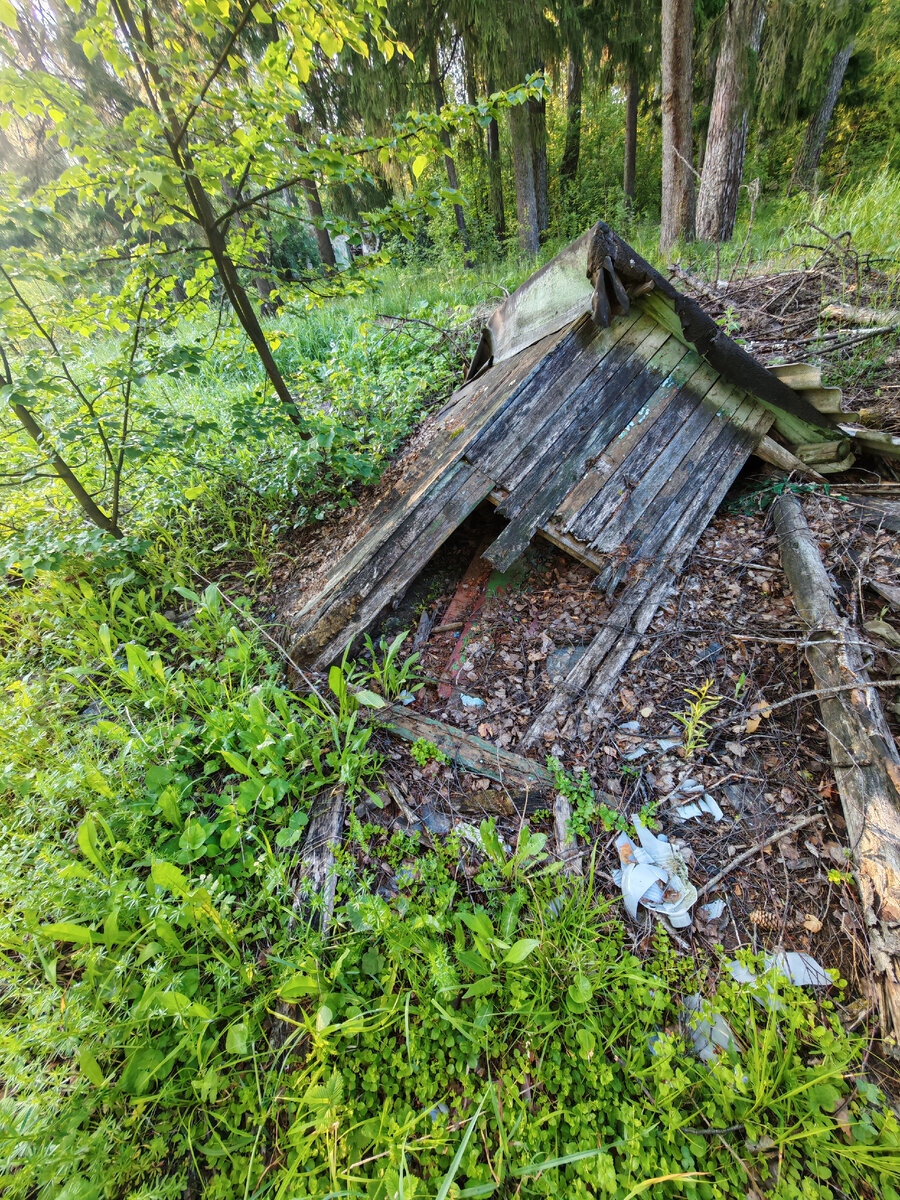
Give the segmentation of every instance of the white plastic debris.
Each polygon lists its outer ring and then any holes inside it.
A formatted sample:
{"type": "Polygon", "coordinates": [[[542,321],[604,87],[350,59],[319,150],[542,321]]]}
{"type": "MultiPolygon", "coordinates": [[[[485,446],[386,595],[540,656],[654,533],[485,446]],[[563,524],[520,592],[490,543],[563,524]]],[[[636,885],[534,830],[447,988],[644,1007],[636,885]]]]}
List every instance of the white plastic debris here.
{"type": "Polygon", "coordinates": [[[711,1064],[721,1055],[738,1049],[734,1034],[722,1016],[714,1011],[709,1003],[699,994],[686,996],[684,1013],[686,1028],[696,1054],[704,1063],[711,1064]]]}
{"type": "Polygon", "coordinates": [[[697,910],[703,916],[704,920],[708,922],[716,920],[721,916],[725,908],[725,901],[720,899],[704,904],[697,910]]]}
{"type": "MultiPolygon", "coordinates": [[[[775,970],[791,983],[797,986],[826,987],[831,985],[832,979],[818,961],[808,954],[790,951],[778,951],[774,955],[764,954],[765,971],[775,970]]],[[[735,960],[726,964],[726,968],[736,983],[756,984],[759,980],[759,976],[755,971],[735,960]]],[[[772,984],[763,979],[763,983],[770,995],[770,1006],[776,1010],[782,1006],[775,996],[772,984]]]]}
{"type": "Polygon", "coordinates": [[[706,814],[711,815],[715,821],[721,820],[724,814],[718,803],[709,793],[705,793],[700,800],[677,808],[674,813],[675,818],[683,821],[706,814]]]}
{"type": "MultiPolygon", "coordinates": [[[[480,830],[469,822],[461,821],[454,825],[455,832],[464,840],[471,844],[478,851],[485,856],[489,853],[484,843],[480,830]]],[[[511,855],[512,851],[511,846],[500,837],[500,843],[506,855],[511,855]]]]}
{"type": "Polygon", "coordinates": [[[697,898],[696,888],[690,883],[684,862],[665,837],[657,837],[644,827],[639,818],[634,818],[634,825],[640,845],[636,845],[625,833],[620,834],[615,841],[622,867],[613,874],[614,881],[621,886],[626,910],[632,918],[637,919],[638,904],[666,916],[674,927],[683,928],[691,923],[691,909],[697,898]]]}
{"type": "Polygon", "coordinates": [[[480,707],[484,705],[484,700],[479,697],[475,697],[464,694],[460,694],[460,699],[463,707],[474,708],[480,707]]]}

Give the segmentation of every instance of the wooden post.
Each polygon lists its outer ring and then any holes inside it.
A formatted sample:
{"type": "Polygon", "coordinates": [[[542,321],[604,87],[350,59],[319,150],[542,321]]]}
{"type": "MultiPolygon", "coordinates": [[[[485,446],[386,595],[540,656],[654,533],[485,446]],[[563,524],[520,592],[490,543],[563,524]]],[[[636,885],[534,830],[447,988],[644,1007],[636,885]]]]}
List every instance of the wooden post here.
{"type": "Polygon", "coordinates": [[[876,689],[869,687],[860,649],[860,637],[838,613],[831,583],[797,497],[787,493],[776,499],[773,509],[784,572],[790,584],[796,610],[809,629],[806,655],[815,683],[843,809],[868,934],[873,971],[872,994],[879,1010],[883,1037],[897,1044],[900,1033],[900,756],[885,719],[876,689]]]}

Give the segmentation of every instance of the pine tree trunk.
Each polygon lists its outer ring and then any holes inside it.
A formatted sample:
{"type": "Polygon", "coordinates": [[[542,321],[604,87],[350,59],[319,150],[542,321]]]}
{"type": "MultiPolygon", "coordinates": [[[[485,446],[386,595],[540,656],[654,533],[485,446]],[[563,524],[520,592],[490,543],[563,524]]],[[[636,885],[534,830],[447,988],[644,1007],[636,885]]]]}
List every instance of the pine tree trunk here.
{"type": "Polygon", "coordinates": [[[703,170],[697,205],[697,235],[706,240],[727,241],[731,239],[735,224],[746,146],[749,118],[747,90],[750,55],[759,51],[766,0],[728,0],[724,39],[718,58],[714,91],[703,170]]]}
{"type": "MultiPolygon", "coordinates": [[[[487,158],[491,209],[495,235],[500,242],[506,237],[506,228],[502,181],[499,129],[496,119],[492,118],[487,128],[487,158]]],[[[493,93],[493,81],[488,79],[488,92],[493,93]]]]}
{"type": "MultiPolygon", "coordinates": [[[[429,45],[429,67],[436,114],[440,114],[445,102],[444,92],[440,74],[437,42],[432,38],[429,45]]],[[[449,131],[443,129],[440,134],[440,139],[445,148],[444,162],[449,186],[453,191],[458,191],[458,180],[455,163],[451,155],[451,141],[449,131]]],[[[466,253],[466,266],[472,266],[467,257],[470,247],[464,212],[461,205],[457,203],[453,206],[460,241],[466,253]]]]}
{"type": "Polygon", "coordinates": [[[317,186],[315,180],[308,178],[301,181],[301,187],[303,191],[309,216],[314,228],[321,263],[326,273],[330,273],[336,270],[336,262],[333,247],[328,229],[323,225],[324,214],[317,186]]]}
{"type": "Polygon", "coordinates": [[[528,109],[531,128],[532,158],[534,174],[534,185],[539,235],[544,233],[549,226],[546,118],[546,101],[542,98],[538,100],[528,100],[528,109]]]}
{"type": "Polygon", "coordinates": [[[579,164],[582,114],[583,64],[583,46],[578,40],[570,44],[567,79],[566,108],[566,124],[564,148],[559,170],[560,178],[570,185],[574,184],[579,164]]]}
{"type": "Polygon", "coordinates": [[[837,100],[854,46],[853,40],[835,54],[831,63],[824,96],[818,110],[810,118],[796,163],[790,188],[812,189],[837,100]]]}
{"type": "Polygon", "coordinates": [[[509,118],[515,181],[519,245],[526,254],[535,255],[539,249],[539,231],[537,215],[537,205],[534,183],[535,179],[531,138],[531,121],[527,105],[522,104],[509,107],[509,118]]]}
{"type": "Polygon", "coordinates": [[[633,64],[628,71],[626,86],[626,109],[623,187],[627,208],[632,208],[636,192],[636,159],[639,88],[639,77],[637,67],[633,64]]]}
{"type": "Polygon", "coordinates": [[[660,250],[666,252],[679,238],[690,239],[694,234],[694,186],[692,168],[692,135],[691,112],[693,77],[693,0],[662,0],[662,134],[663,138],[662,203],[660,250]]]}

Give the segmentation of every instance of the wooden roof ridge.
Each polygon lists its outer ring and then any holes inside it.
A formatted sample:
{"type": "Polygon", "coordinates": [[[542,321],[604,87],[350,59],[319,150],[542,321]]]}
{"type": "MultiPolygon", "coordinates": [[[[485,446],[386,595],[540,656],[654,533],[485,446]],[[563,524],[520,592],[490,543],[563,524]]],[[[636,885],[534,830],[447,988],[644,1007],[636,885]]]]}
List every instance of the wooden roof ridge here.
{"type": "Polygon", "coordinates": [[[820,411],[727,335],[697,301],[685,295],[601,220],[591,229],[588,247],[587,275],[594,288],[592,315],[596,324],[605,328],[616,315],[630,311],[630,303],[635,296],[654,291],[666,300],[677,316],[684,339],[727,380],[766,404],[820,429],[834,428],[834,416],[820,411]]]}

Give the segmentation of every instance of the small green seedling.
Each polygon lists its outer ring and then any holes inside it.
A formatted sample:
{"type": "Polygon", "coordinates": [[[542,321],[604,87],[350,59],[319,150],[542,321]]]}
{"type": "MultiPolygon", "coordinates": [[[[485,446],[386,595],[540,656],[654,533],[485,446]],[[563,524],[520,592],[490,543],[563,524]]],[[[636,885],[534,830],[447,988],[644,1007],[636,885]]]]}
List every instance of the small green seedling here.
{"type": "Polygon", "coordinates": [[[448,756],[433,743],[421,736],[413,742],[410,748],[410,753],[415,762],[420,766],[424,767],[430,762],[445,764],[449,762],[448,756]]]}

